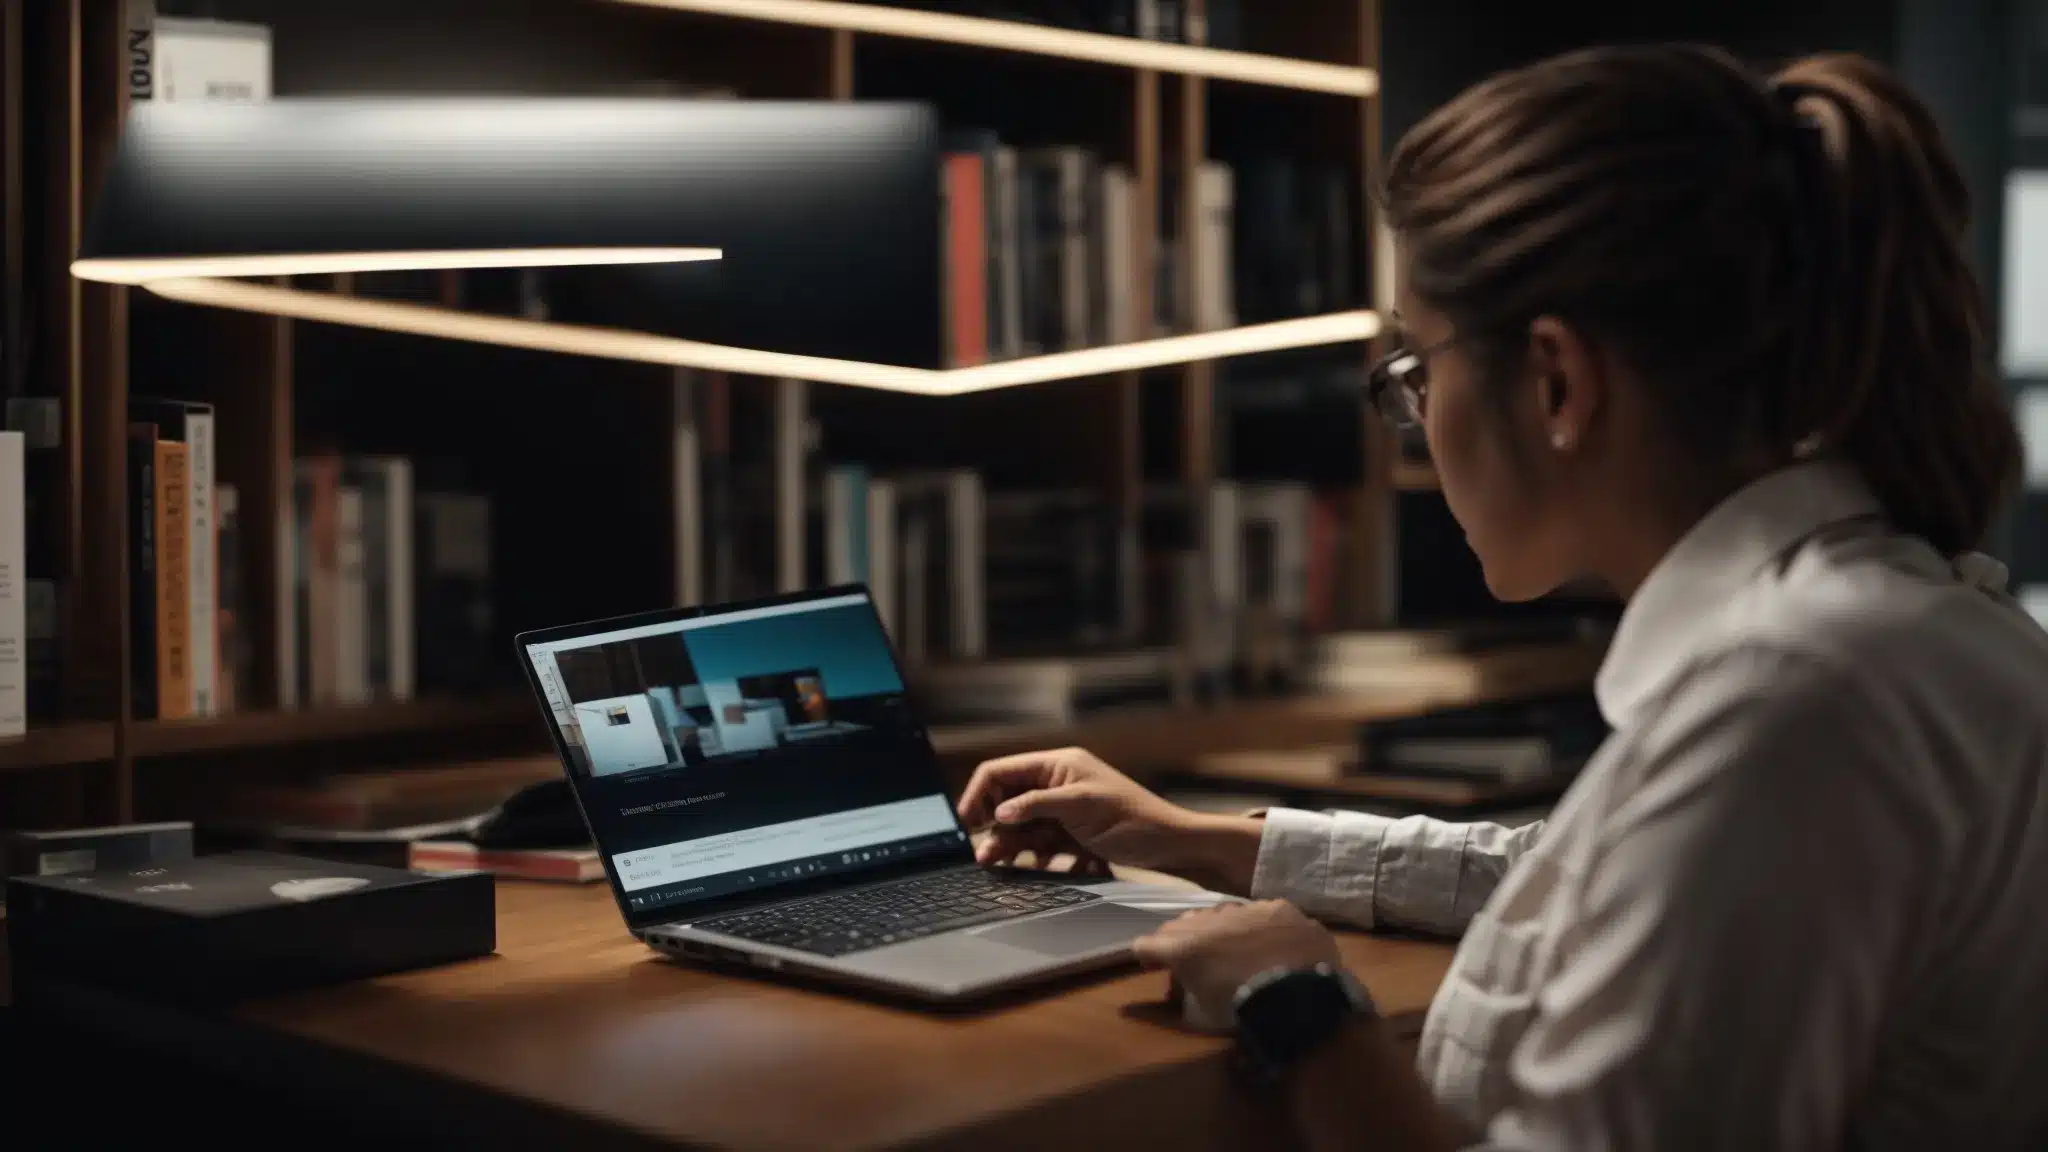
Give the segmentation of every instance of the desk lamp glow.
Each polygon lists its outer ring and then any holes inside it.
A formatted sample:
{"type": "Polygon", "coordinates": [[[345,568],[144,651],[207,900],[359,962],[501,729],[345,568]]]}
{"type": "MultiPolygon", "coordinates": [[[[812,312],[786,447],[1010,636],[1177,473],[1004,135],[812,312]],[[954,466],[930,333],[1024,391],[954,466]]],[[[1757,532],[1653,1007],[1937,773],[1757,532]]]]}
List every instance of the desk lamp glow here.
{"type": "Polygon", "coordinates": [[[1374,313],[1357,311],[948,369],[941,367],[940,159],[934,115],[921,105],[623,100],[316,100],[228,106],[137,104],[125,128],[73,274],[83,279],[137,286],[171,300],[301,319],[536,350],[944,396],[1219,357],[1370,339],[1379,329],[1374,313]],[[241,278],[406,270],[681,264],[714,260],[715,277],[649,285],[682,334],[535,320],[406,302],[363,298],[241,278]]]}

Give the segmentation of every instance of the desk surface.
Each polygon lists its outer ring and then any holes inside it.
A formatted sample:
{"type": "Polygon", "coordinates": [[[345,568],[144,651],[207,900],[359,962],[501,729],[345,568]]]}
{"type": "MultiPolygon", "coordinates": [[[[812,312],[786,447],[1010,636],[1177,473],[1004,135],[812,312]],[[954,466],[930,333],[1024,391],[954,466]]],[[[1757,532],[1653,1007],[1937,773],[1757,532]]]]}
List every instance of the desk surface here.
{"type": "MultiPolygon", "coordinates": [[[[500,954],[478,961],[263,1002],[238,1010],[240,1021],[485,1090],[485,1095],[572,1116],[627,1146],[766,1148],[1037,1148],[1096,1146],[1121,1131],[1149,1146],[1206,1147],[1237,1143],[1265,1123],[1247,1095],[1231,1084],[1224,1042],[1166,1027],[1147,1016],[1164,994],[1163,976],[1136,972],[1089,981],[971,1015],[946,1015],[892,1007],[770,982],[720,975],[663,960],[627,936],[606,888],[500,883],[500,954]]],[[[1343,951],[1400,1031],[1415,1030],[1450,960],[1448,945],[1349,934],[1343,951]]]]}

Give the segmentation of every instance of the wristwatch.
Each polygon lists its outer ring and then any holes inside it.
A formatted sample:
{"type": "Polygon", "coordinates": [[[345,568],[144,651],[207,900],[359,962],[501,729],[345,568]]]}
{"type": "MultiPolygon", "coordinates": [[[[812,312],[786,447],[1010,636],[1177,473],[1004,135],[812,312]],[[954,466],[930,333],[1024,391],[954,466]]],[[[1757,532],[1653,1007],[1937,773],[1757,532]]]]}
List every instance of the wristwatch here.
{"type": "Polygon", "coordinates": [[[1352,1018],[1374,1018],[1378,1012],[1368,992],[1349,972],[1335,964],[1322,963],[1306,968],[1277,967],[1254,975],[1239,988],[1234,999],[1240,1057],[1247,1071],[1259,1082],[1269,1085],[1279,1082],[1291,1068],[1331,1038],[1352,1018]]]}

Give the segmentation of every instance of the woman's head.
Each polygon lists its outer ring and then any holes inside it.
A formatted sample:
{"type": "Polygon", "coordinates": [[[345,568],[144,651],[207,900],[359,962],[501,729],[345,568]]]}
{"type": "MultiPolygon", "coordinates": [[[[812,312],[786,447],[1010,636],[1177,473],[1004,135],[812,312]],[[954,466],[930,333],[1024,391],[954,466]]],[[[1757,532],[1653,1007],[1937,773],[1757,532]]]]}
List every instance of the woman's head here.
{"type": "Polygon", "coordinates": [[[2018,441],[2001,391],[1987,372],[1983,303],[1965,256],[1966,189],[1928,111],[1883,68],[1854,56],[1812,57],[1765,80],[1709,47],[1657,46],[1584,50],[1490,79],[1432,114],[1400,142],[1384,189],[1401,267],[1400,319],[1430,381],[1424,423],[1445,492],[1500,596],[1527,599],[1586,572],[1625,578],[1648,522],[1682,527],[1739,483],[1806,454],[1833,453],[1854,462],[1898,526],[1953,554],[1979,542],[2017,471],[2018,441]]]}

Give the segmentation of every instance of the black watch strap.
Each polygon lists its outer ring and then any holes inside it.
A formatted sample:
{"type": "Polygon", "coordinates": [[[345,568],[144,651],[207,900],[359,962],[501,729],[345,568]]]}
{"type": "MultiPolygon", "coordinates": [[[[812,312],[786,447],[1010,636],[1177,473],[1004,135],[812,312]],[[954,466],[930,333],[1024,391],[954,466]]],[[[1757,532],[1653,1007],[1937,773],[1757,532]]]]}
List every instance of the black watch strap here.
{"type": "Polygon", "coordinates": [[[1296,1064],[1334,1037],[1349,1021],[1376,1013],[1369,995],[1346,971],[1336,965],[1320,964],[1309,968],[1269,970],[1250,979],[1239,990],[1234,1003],[1240,1055],[1248,1072],[1261,1083],[1272,1084],[1284,1077],[1296,1064]]]}

